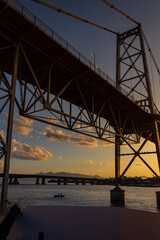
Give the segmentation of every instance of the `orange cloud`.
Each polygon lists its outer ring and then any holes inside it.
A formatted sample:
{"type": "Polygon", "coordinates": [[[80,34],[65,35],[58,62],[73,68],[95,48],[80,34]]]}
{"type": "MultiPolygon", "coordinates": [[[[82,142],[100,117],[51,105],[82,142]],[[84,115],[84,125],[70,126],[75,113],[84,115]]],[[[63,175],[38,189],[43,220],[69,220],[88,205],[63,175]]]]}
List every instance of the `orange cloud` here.
{"type": "Polygon", "coordinates": [[[3,114],[3,118],[0,122],[1,122],[6,125],[7,123],[8,115],[9,114],[5,113],[3,114]]]}
{"type": "Polygon", "coordinates": [[[105,147],[106,146],[113,146],[115,144],[113,143],[102,140],[99,140],[98,144],[101,146],[105,147]]]}
{"type": "Polygon", "coordinates": [[[97,144],[98,140],[94,138],[77,137],[72,137],[68,139],[68,142],[73,143],[74,143],[78,146],[82,146],[91,147],[91,148],[93,147],[97,147],[97,144]]]}
{"type": "Polygon", "coordinates": [[[0,171],[2,172],[4,167],[4,163],[1,159],[0,161],[0,171]]]}
{"type": "Polygon", "coordinates": [[[4,131],[2,130],[0,130],[0,134],[2,137],[4,139],[6,135],[4,131]]]}
{"type": "Polygon", "coordinates": [[[33,124],[33,120],[28,119],[21,116],[19,117],[21,118],[18,118],[14,119],[14,131],[19,134],[21,135],[28,136],[33,130],[33,128],[31,128],[33,124]]]}
{"type": "Polygon", "coordinates": [[[96,164],[100,167],[103,165],[101,164],[103,163],[99,162],[96,164]]]}
{"type": "Polygon", "coordinates": [[[28,136],[33,130],[33,128],[23,127],[25,126],[21,126],[14,128],[14,131],[19,134],[26,136],[28,136]]]}
{"type": "Polygon", "coordinates": [[[70,143],[74,143],[78,146],[95,147],[97,147],[97,144],[98,140],[94,138],[87,138],[83,137],[79,136],[81,137],[77,137],[70,135],[66,135],[68,134],[61,132],[63,131],[59,130],[54,131],[49,125],[48,128],[47,126],[43,135],[45,135],[49,141],[56,141],[61,142],[65,141],[70,143]]]}
{"type": "Polygon", "coordinates": [[[70,135],[66,135],[60,130],[56,130],[56,132],[50,127],[52,126],[48,126],[48,128],[47,126],[43,135],[45,135],[49,141],[56,141],[61,142],[66,141],[72,136],[70,135]]]}
{"type": "Polygon", "coordinates": [[[24,143],[20,143],[14,139],[12,141],[13,147],[12,152],[12,156],[13,158],[17,158],[23,160],[32,160],[43,161],[47,161],[48,159],[53,157],[52,153],[51,153],[44,148],[45,147],[35,146],[29,146],[29,145],[24,143]]]}
{"type": "Polygon", "coordinates": [[[106,163],[108,167],[112,167],[116,164],[113,162],[108,162],[106,163]]]}
{"type": "Polygon", "coordinates": [[[137,166],[142,166],[144,164],[141,162],[136,163],[137,166]]]}
{"type": "MultiPolygon", "coordinates": [[[[93,127],[89,126],[86,125],[85,127],[83,124],[83,131],[85,128],[85,131],[90,132],[94,131],[93,130],[93,127]]],[[[76,129],[81,129],[82,127],[79,123],[77,126],[76,124],[76,129]]]]}
{"type": "Polygon", "coordinates": [[[89,161],[85,161],[85,164],[89,165],[93,165],[93,161],[91,160],[87,160],[89,161]]]}
{"type": "Polygon", "coordinates": [[[127,166],[129,164],[126,162],[121,161],[120,164],[123,166],[127,166]]]}
{"type": "Polygon", "coordinates": [[[88,160],[84,162],[86,165],[92,165],[98,167],[96,166],[101,167],[102,165],[102,163],[100,162],[93,162],[92,160],[88,160]]]}

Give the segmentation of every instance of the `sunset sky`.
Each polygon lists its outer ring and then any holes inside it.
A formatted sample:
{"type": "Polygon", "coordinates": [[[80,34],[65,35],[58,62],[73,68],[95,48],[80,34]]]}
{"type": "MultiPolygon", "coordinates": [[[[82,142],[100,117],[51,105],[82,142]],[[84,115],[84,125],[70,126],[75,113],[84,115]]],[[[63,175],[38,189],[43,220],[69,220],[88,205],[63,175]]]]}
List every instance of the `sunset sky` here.
{"type": "MultiPolygon", "coordinates": [[[[78,135],[74,133],[27,119],[19,116],[16,107],[15,109],[14,126],[13,133],[11,163],[10,172],[17,173],[59,172],[68,172],[102,176],[103,177],[114,177],[114,145],[107,145],[100,141],[82,135],[78,135]]],[[[87,58],[93,62],[94,60],[91,53],[95,53],[95,57],[96,65],[115,81],[116,69],[115,65],[116,55],[116,37],[112,34],[96,28],[44,7],[29,0],[20,0],[20,2],[41,19],[68,42],[84,55],[87,58]]],[[[135,26],[134,24],[110,8],[99,0],[49,0],[47,1],[57,7],[108,28],[121,33],[135,26]]],[[[135,1],[123,0],[119,1],[115,0],[110,0],[111,3],[121,10],[141,23],[144,31],[158,64],[160,63],[160,18],[159,14],[160,4],[159,0],[150,1],[148,0],[133,0],[135,1]]],[[[141,161],[137,158],[126,175],[129,176],[152,176],[152,174],[141,161]]],[[[154,82],[151,83],[154,88],[157,106],[160,108],[160,96],[159,92],[160,88],[159,80],[156,76],[155,70],[150,65],[149,67],[152,71],[151,75],[154,76],[154,82]]],[[[6,126],[7,122],[7,107],[4,112],[0,114],[0,133],[5,137],[6,126]]],[[[156,155],[149,155],[144,158],[158,172],[158,168],[156,155]]],[[[125,156],[121,162],[121,171],[125,168],[130,158],[125,156]]],[[[154,144],[148,143],[144,151],[154,151],[154,144]]],[[[124,146],[122,152],[126,152],[130,149],[124,146]]],[[[1,172],[3,167],[3,158],[0,162],[1,172]]],[[[135,149],[139,147],[134,145],[135,149]]],[[[150,63],[150,58],[147,62],[150,63]]]]}

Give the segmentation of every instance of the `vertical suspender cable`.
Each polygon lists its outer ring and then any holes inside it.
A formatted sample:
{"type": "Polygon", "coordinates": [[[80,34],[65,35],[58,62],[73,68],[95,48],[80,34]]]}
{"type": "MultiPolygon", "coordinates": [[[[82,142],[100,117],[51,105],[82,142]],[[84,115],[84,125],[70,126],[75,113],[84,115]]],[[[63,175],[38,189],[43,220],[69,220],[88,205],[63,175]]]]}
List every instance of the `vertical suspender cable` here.
{"type": "Polygon", "coordinates": [[[153,88],[153,92],[155,104],[156,104],[155,90],[154,83],[153,72],[152,61],[151,54],[150,57],[150,61],[151,75],[151,79],[153,88]]]}
{"type": "Polygon", "coordinates": [[[142,32],[144,39],[145,42],[147,47],[152,59],[158,73],[159,79],[159,85],[160,83],[160,70],[156,61],[153,54],[148,42],[146,37],[142,29],[142,32]]]}

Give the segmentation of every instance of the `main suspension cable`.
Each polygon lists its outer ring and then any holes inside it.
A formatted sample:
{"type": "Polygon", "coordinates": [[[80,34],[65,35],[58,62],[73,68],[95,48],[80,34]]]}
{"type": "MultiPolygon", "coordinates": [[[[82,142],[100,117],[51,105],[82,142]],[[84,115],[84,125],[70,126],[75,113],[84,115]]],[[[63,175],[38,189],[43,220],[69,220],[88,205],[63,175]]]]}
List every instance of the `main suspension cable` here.
{"type": "Polygon", "coordinates": [[[105,0],[101,0],[101,1],[113,9],[118,12],[122,15],[124,16],[128,19],[137,24],[139,24],[139,22],[138,22],[134,19],[129,16],[117,8],[112,4],[105,0]]]}
{"type": "Polygon", "coordinates": [[[153,71],[152,62],[152,58],[150,54],[150,62],[151,76],[151,80],[152,84],[153,88],[152,86],[154,99],[155,104],[156,106],[156,100],[155,91],[154,82],[153,71]]]}
{"type": "Polygon", "coordinates": [[[82,18],[70,13],[63,10],[47,3],[40,0],[32,0],[32,1],[42,5],[46,7],[51,8],[51,9],[56,11],[60,13],[62,13],[69,16],[84,22],[99,28],[106,31],[110,32],[117,35],[118,33],[112,30],[105,27],[99,25],[88,20],[82,18]]]}

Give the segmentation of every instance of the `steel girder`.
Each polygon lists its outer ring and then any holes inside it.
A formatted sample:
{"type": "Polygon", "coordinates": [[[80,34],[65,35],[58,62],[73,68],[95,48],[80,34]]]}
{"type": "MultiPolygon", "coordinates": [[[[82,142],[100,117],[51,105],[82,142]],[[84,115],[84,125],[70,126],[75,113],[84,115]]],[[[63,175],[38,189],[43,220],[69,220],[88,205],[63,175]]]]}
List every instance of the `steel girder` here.
{"type": "Polygon", "coordinates": [[[119,110],[118,119],[116,118],[115,111],[112,106],[112,102],[108,99],[97,103],[96,99],[96,95],[99,88],[87,89],[88,95],[84,94],[79,83],[79,78],[83,76],[83,72],[74,78],[72,78],[64,85],[60,86],[56,96],[50,93],[51,85],[51,79],[52,69],[54,68],[54,64],[46,65],[42,72],[41,78],[36,78],[36,72],[26,52],[22,42],[19,43],[13,42],[13,44],[2,48],[0,50],[4,54],[8,49],[12,49],[10,57],[6,63],[6,66],[0,69],[0,112],[3,119],[3,112],[6,108],[8,118],[7,129],[5,139],[0,132],[0,158],[5,157],[4,166],[4,175],[2,187],[2,197],[1,195],[2,208],[7,198],[8,181],[9,167],[10,163],[11,145],[14,110],[14,105],[16,104],[19,110],[19,114],[25,117],[31,118],[38,121],[86,135],[90,137],[94,137],[98,139],[103,140],[112,144],[114,143],[114,136],[116,135],[126,139],[130,142],[139,142],[141,135],[137,130],[130,114],[126,115],[125,121],[121,124],[121,110],[119,110]],[[64,92],[71,86],[77,89],[78,95],[74,96],[76,98],[80,98],[83,103],[83,107],[80,107],[69,101],[63,99],[64,92]],[[30,72],[29,76],[30,80],[28,82],[23,80],[20,75],[21,69],[21,59],[24,59],[27,71],[30,72]],[[125,135],[125,129],[128,121],[132,123],[132,127],[134,134],[125,135]],[[5,69],[9,63],[13,65],[12,77],[5,73],[5,69]],[[105,109],[110,112],[111,120],[107,120],[100,115],[105,109]],[[41,89],[40,84],[41,80],[45,81],[47,75],[48,86],[45,90],[41,89]],[[119,131],[118,130],[115,134],[114,127],[115,125],[119,131]],[[20,87],[16,92],[16,85],[20,87]],[[98,109],[98,113],[95,113],[95,109],[98,109]]]}
{"type": "Polygon", "coordinates": [[[79,85],[79,79],[86,73],[81,73],[80,75],[70,79],[66,84],[59,87],[59,90],[56,95],[50,94],[51,84],[51,72],[54,67],[49,65],[42,75],[41,79],[37,79],[36,74],[27,56],[23,47],[21,45],[21,50],[25,58],[28,69],[32,75],[33,79],[33,84],[29,84],[19,79],[21,102],[20,100],[19,106],[20,114],[23,116],[59,127],[79,133],[92,137],[106,141],[110,143],[114,143],[114,135],[116,134],[124,137],[125,132],[125,128],[128,121],[132,122],[132,132],[135,134],[126,135],[125,138],[133,142],[139,142],[141,135],[137,130],[136,126],[135,126],[131,115],[127,114],[125,120],[120,126],[121,118],[121,111],[119,111],[119,119],[116,118],[112,105],[111,101],[109,99],[105,99],[105,101],[98,102],[97,106],[96,95],[99,90],[98,88],[89,89],[85,95],[79,85]],[[63,95],[69,87],[75,88],[78,95],[73,97],[78,98],[83,102],[83,107],[76,106],[76,105],[69,101],[63,100],[63,95]],[[113,124],[111,127],[110,121],[101,117],[101,112],[105,110],[106,108],[110,113],[113,124]],[[39,84],[42,80],[45,81],[46,75],[48,84],[47,90],[42,90],[39,84]],[[115,133],[113,125],[119,127],[119,132],[115,133]],[[96,114],[95,111],[98,107],[98,114],[96,114]],[[90,111],[88,106],[91,106],[90,111]]]}

